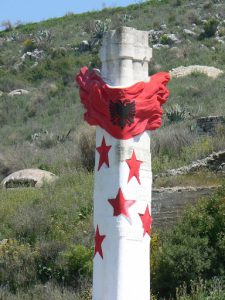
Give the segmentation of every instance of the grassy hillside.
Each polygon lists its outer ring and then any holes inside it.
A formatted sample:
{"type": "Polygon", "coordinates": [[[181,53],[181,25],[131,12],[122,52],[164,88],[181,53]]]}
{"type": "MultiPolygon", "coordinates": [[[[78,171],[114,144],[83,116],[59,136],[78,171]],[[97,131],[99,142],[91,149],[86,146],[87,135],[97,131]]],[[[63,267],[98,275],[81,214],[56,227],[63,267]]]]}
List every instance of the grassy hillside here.
{"type": "MultiPolygon", "coordinates": [[[[97,12],[87,13],[79,15],[71,14],[60,18],[47,20],[43,22],[18,26],[17,28],[0,32],[1,41],[0,45],[0,91],[4,92],[0,99],[0,133],[1,139],[0,152],[4,156],[3,177],[7,172],[24,167],[42,167],[60,174],[62,165],[75,165],[74,161],[79,159],[76,138],[82,118],[83,109],[80,104],[77,90],[74,85],[73,79],[79,68],[85,65],[101,67],[98,57],[98,46],[88,51],[79,51],[79,45],[84,40],[93,41],[97,34],[100,40],[102,32],[96,31],[96,20],[101,20],[103,24],[107,23],[111,29],[119,25],[131,26],[143,30],[149,30],[162,31],[158,42],[166,44],[169,48],[154,49],[152,61],[150,67],[150,74],[160,71],[168,71],[175,67],[182,65],[186,66],[194,64],[214,66],[224,70],[225,66],[224,53],[224,46],[214,35],[207,37],[207,26],[213,19],[218,27],[221,40],[225,34],[225,28],[223,11],[225,4],[221,1],[172,1],[148,1],[142,4],[132,5],[125,8],[112,8],[97,12]],[[40,59],[27,58],[22,60],[23,54],[36,48],[41,52],[40,59]],[[31,94],[13,97],[8,97],[7,93],[18,88],[27,89],[31,94]],[[181,42],[177,44],[173,44],[164,36],[173,32],[181,42]],[[187,35],[183,29],[191,29],[196,35],[187,35]],[[38,138],[34,139],[35,133],[38,138]]],[[[195,121],[198,116],[221,114],[224,109],[224,74],[215,80],[210,79],[203,75],[194,74],[185,78],[173,79],[169,85],[171,96],[165,108],[178,103],[185,108],[189,117],[183,123],[171,124],[165,118],[164,127],[153,134],[152,148],[153,152],[153,167],[155,172],[160,172],[163,168],[174,167],[211,152],[214,148],[221,148],[220,144],[210,140],[207,146],[195,136],[195,121]],[[203,148],[202,152],[194,150],[177,161],[178,154],[191,145],[195,148],[203,148]],[[170,132],[170,144],[158,146],[159,141],[170,132]],[[175,141],[176,145],[169,145],[175,141]],[[185,140],[183,136],[189,136],[185,140]]],[[[157,42],[151,39],[149,44],[153,45],[157,42]]]]}
{"type": "MultiPolygon", "coordinates": [[[[0,299],[8,300],[23,299],[89,299],[90,292],[92,249],[93,245],[92,212],[93,165],[94,161],[95,129],[83,124],[83,111],[73,77],[83,65],[100,68],[98,53],[104,31],[115,28],[119,25],[134,27],[141,30],[151,31],[149,41],[153,49],[153,57],[149,70],[150,75],[160,71],[168,71],[176,67],[196,64],[218,67],[225,72],[225,21],[225,4],[223,0],[166,0],[162,1],[152,0],[122,8],[107,8],[101,11],[82,14],[70,14],[63,17],[21,26],[0,31],[0,179],[18,169],[35,167],[51,171],[61,177],[55,184],[41,189],[0,190],[0,240],[8,239],[7,243],[0,246],[0,265],[4,271],[0,271],[0,299]],[[26,95],[10,96],[7,94],[16,89],[26,89],[30,93],[26,95]],[[179,42],[173,41],[167,36],[174,33],[179,42]],[[83,40],[88,41],[89,46],[85,48],[83,40]],[[187,33],[184,29],[192,30],[193,34],[187,33]],[[161,44],[160,48],[156,50],[156,44],[161,44]]],[[[187,77],[171,80],[169,87],[171,94],[168,102],[165,106],[165,112],[178,106],[183,110],[179,121],[173,123],[165,113],[163,127],[152,134],[152,154],[154,175],[167,169],[185,165],[214,151],[225,148],[225,140],[224,129],[219,128],[214,136],[201,137],[196,134],[196,119],[201,116],[220,115],[225,111],[224,92],[225,73],[215,80],[201,74],[193,74],[187,77]]],[[[220,285],[221,289],[214,290],[211,283],[202,284],[193,282],[193,294],[199,294],[199,299],[187,295],[185,288],[177,294],[177,300],[202,299],[218,292],[216,299],[223,300],[224,286],[220,285]]],[[[177,178],[189,182],[195,181],[204,186],[204,173],[195,178],[177,178]]],[[[158,244],[157,235],[152,243],[158,253],[162,247],[158,244]]],[[[220,248],[224,247],[224,237],[217,227],[221,238],[218,242],[220,248]]],[[[220,197],[221,212],[224,207],[224,189],[220,197]]],[[[160,236],[161,242],[171,244],[177,237],[173,236],[169,242],[160,236]]],[[[207,182],[222,182],[213,175],[207,182]]],[[[206,273],[192,271],[210,281],[210,276],[202,276],[206,273]]],[[[200,223],[201,234],[207,234],[200,223]]],[[[204,236],[204,246],[209,236],[204,236]]],[[[179,285],[184,277],[179,276],[179,285]]],[[[205,265],[199,258],[199,264],[205,265]]],[[[160,287],[160,277],[157,282],[160,287]]]]}

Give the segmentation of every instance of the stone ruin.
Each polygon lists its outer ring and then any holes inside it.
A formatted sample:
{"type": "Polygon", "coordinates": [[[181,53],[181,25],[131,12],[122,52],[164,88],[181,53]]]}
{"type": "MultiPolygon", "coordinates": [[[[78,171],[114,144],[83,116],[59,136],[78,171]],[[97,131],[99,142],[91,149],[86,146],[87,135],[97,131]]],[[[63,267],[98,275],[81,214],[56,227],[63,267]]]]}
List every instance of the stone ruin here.
{"type": "Polygon", "coordinates": [[[207,134],[211,135],[215,134],[219,130],[223,130],[225,134],[225,116],[209,116],[207,117],[202,117],[198,119],[197,120],[197,133],[200,134],[207,134]]]}

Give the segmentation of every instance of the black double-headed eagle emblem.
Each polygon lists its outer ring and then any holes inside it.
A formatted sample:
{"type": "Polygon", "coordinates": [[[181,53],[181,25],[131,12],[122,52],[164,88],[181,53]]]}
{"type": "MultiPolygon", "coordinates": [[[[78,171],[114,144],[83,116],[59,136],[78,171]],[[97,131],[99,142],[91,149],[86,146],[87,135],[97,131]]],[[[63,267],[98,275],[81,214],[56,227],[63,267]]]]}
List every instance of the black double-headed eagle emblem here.
{"type": "Polygon", "coordinates": [[[132,123],[134,123],[135,111],[136,113],[135,101],[130,102],[132,101],[125,99],[126,100],[121,100],[117,99],[119,100],[111,100],[109,104],[109,108],[111,119],[111,121],[114,125],[118,125],[122,130],[126,125],[131,126],[132,123]]]}

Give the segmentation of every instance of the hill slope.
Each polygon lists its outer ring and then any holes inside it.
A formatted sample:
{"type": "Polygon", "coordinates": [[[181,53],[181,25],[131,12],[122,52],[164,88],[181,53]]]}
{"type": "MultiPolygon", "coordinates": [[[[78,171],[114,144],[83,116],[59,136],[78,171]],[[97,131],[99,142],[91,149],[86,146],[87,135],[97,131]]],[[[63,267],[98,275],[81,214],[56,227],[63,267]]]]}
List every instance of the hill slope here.
{"type": "MultiPolygon", "coordinates": [[[[223,20],[225,4],[221,1],[159,1],[155,0],[136,5],[132,5],[125,8],[111,8],[98,12],[94,12],[78,15],[74,14],[33,24],[22,25],[12,30],[0,32],[0,91],[4,92],[0,99],[0,133],[1,139],[0,152],[3,156],[6,166],[2,166],[2,176],[13,170],[25,167],[41,167],[60,174],[63,165],[77,165],[73,162],[79,160],[79,155],[75,155],[78,151],[75,146],[78,127],[82,119],[82,110],[77,91],[74,86],[73,78],[81,66],[87,65],[99,67],[100,63],[97,54],[102,33],[109,28],[114,28],[119,25],[131,26],[138,29],[150,31],[150,43],[154,48],[152,62],[150,66],[150,74],[161,70],[168,71],[175,67],[182,65],[186,66],[196,64],[214,66],[225,70],[224,47],[225,24],[223,20]],[[6,94],[15,89],[25,89],[29,91],[28,95],[10,97],[6,94]],[[93,48],[85,50],[83,40],[89,41],[93,48]],[[96,20],[100,20],[100,26],[96,27],[96,20]],[[175,34],[175,39],[171,38],[170,34],[175,34]]],[[[195,117],[213,114],[220,114],[224,109],[224,74],[215,80],[210,79],[203,75],[194,74],[185,78],[173,79],[170,84],[171,96],[167,105],[179,104],[186,107],[186,111],[193,117],[184,122],[179,130],[180,124],[171,125],[166,121],[164,128],[155,133],[156,137],[153,143],[153,153],[157,159],[153,166],[156,173],[164,168],[158,166],[158,159],[161,166],[165,164],[166,160],[173,158],[173,154],[175,148],[181,153],[181,148],[191,145],[182,137],[188,135],[188,139],[192,141],[197,139],[191,132],[186,133],[187,128],[195,128],[195,117]],[[170,134],[170,140],[176,140],[176,145],[166,147],[159,142],[157,137],[166,136],[168,130],[170,134]],[[160,151],[157,144],[160,143],[160,151]],[[166,152],[172,147],[172,151],[166,152]]],[[[201,153],[189,158],[185,157],[178,163],[171,162],[167,167],[179,165],[213,150],[209,147],[201,153]]]]}

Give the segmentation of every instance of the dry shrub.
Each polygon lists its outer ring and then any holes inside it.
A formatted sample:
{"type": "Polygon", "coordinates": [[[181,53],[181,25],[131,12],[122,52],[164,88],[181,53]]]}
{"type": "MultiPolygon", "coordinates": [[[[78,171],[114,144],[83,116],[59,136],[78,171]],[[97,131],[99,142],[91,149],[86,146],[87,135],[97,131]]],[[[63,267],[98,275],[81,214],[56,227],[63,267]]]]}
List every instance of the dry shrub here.
{"type": "Polygon", "coordinates": [[[200,25],[201,21],[201,20],[197,12],[196,11],[196,10],[191,9],[189,10],[188,10],[186,14],[187,18],[190,23],[190,24],[194,24],[193,23],[197,25],[200,25]]]}
{"type": "Polygon", "coordinates": [[[95,158],[95,150],[96,146],[95,141],[95,128],[85,124],[79,128],[76,138],[76,140],[78,148],[78,158],[82,166],[83,167],[90,171],[94,170],[95,158]]]}
{"type": "MultiPolygon", "coordinates": [[[[27,300],[35,299],[42,300],[47,300],[45,299],[52,300],[91,300],[91,296],[83,296],[84,293],[78,292],[71,289],[63,288],[65,287],[60,287],[52,283],[45,283],[47,284],[42,284],[36,285],[28,290],[28,291],[19,290],[16,294],[11,293],[8,289],[4,288],[0,288],[0,299],[9,300],[22,300],[20,299],[27,300]]],[[[84,285],[83,288],[86,288],[84,285]]],[[[87,293],[88,293],[88,289],[87,288],[87,293]]]]}
{"type": "Polygon", "coordinates": [[[17,155],[16,151],[14,151],[8,150],[6,153],[6,150],[0,150],[0,180],[7,176],[11,173],[20,169],[23,169],[24,167],[23,161],[18,158],[17,155]]]}
{"type": "Polygon", "coordinates": [[[160,155],[166,155],[171,156],[180,155],[184,147],[192,145],[193,142],[195,138],[195,134],[190,131],[190,130],[185,123],[179,123],[179,127],[175,124],[171,124],[171,125],[161,129],[156,132],[152,132],[151,149],[153,156],[160,155]]]}
{"type": "Polygon", "coordinates": [[[47,208],[40,205],[34,201],[35,202],[30,205],[28,204],[23,206],[18,209],[17,213],[13,218],[11,221],[11,225],[14,229],[17,238],[28,241],[31,243],[35,243],[36,239],[44,238],[47,234],[50,228],[50,219],[48,215],[47,208]]]}

